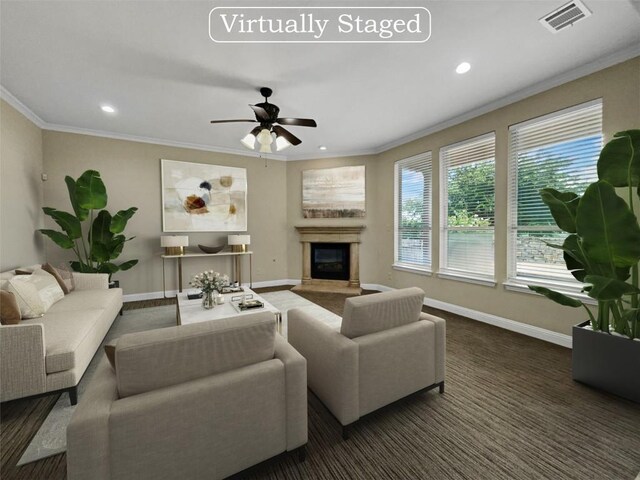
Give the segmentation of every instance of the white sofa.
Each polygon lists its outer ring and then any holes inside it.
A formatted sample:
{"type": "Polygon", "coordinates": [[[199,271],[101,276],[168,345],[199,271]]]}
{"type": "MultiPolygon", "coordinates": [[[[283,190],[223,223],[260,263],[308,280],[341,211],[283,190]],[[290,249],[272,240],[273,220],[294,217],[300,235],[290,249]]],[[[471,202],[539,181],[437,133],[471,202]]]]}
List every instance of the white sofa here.
{"type": "MultiPolygon", "coordinates": [[[[43,317],[23,320],[17,325],[0,325],[0,402],[35,395],[68,390],[71,404],[77,404],[77,386],[90,362],[123,305],[122,289],[108,289],[108,274],[83,274],[74,272],[75,289],[53,305],[43,317]]],[[[12,270],[0,274],[1,284],[16,273],[12,270]]]]}

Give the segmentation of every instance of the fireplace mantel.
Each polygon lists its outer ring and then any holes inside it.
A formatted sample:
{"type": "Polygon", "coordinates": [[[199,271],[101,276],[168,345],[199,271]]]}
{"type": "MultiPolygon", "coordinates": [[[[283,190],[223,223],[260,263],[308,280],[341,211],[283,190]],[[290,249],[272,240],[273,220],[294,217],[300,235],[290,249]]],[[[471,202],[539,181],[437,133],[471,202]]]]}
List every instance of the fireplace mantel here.
{"type": "Polygon", "coordinates": [[[294,290],[309,290],[357,294],[361,293],[359,274],[359,244],[361,243],[360,234],[366,228],[363,224],[353,226],[294,226],[299,233],[302,246],[302,284],[294,288],[294,290]],[[311,243],[350,243],[349,281],[337,280],[315,279],[311,277],[311,243]]]}

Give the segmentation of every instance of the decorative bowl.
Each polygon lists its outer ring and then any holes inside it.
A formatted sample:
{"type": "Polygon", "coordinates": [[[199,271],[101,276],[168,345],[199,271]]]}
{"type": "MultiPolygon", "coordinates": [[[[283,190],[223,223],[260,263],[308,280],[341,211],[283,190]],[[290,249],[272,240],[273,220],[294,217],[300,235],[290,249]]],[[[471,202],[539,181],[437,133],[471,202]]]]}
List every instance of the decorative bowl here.
{"type": "Polygon", "coordinates": [[[205,253],[210,254],[214,254],[219,252],[225,247],[224,245],[220,246],[208,246],[199,244],[198,247],[205,253]]]}

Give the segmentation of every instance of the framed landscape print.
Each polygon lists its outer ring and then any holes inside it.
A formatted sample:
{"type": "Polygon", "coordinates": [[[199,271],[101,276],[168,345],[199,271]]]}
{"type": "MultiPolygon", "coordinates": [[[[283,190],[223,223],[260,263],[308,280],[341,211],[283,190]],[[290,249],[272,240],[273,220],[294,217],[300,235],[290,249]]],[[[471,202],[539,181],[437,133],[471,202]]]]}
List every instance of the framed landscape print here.
{"type": "Polygon", "coordinates": [[[184,162],[162,159],[161,164],[162,190],[162,216],[164,232],[200,232],[247,231],[247,178],[246,169],[234,167],[184,162]]]}
{"type": "Polygon", "coordinates": [[[338,218],[365,217],[365,165],[360,166],[353,166],[302,171],[302,206],[304,218],[338,218]]]}

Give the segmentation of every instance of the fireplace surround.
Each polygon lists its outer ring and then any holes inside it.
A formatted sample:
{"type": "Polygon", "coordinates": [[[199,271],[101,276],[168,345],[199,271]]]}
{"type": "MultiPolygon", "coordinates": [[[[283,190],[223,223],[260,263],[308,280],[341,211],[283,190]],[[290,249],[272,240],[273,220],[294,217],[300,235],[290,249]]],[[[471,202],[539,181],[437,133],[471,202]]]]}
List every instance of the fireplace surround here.
{"type": "Polygon", "coordinates": [[[361,293],[359,273],[359,246],[361,242],[360,235],[365,225],[355,226],[296,226],[302,246],[302,283],[294,288],[294,290],[318,291],[342,293],[357,294],[361,293]],[[327,270],[333,271],[337,269],[337,263],[347,264],[348,275],[343,274],[340,278],[328,278],[327,270]],[[330,253],[326,248],[327,244],[336,244],[347,245],[347,247],[339,247],[334,250],[342,250],[339,256],[337,252],[330,253]],[[312,267],[314,257],[324,260],[325,265],[321,266],[320,272],[312,267]],[[318,245],[320,250],[320,257],[318,257],[318,245]],[[347,255],[347,259],[343,260],[343,255],[347,255]]]}

